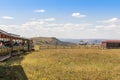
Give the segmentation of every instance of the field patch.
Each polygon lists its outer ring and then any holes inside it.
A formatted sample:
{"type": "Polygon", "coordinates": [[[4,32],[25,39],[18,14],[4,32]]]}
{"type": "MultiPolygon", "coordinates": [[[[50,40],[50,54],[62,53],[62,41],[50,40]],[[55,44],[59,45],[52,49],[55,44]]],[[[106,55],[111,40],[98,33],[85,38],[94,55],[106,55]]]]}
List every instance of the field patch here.
{"type": "Polygon", "coordinates": [[[34,52],[32,52],[26,55],[19,55],[11,58],[4,62],[1,62],[0,65],[0,80],[40,80],[120,80],[120,50],[118,49],[105,50],[99,49],[85,49],[81,48],[83,49],[45,49],[34,52]]]}
{"type": "Polygon", "coordinates": [[[39,52],[35,52],[26,56],[24,60],[22,62],[23,67],[27,75],[30,80],[119,80],[120,78],[120,55],[120,51],[119,49],[115,50],[109,50],[91,49],[50,49],[46,50],[40,50],[39,52]]]}

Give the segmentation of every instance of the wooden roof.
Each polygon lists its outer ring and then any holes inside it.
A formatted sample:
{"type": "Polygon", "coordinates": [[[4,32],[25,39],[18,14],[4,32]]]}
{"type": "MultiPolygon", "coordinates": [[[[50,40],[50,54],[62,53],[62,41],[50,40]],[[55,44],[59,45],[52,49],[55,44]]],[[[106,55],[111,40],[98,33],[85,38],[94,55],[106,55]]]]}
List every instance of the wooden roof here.
{"type": "Polygon", "coordinates": [[[102,41],[102,43],[120,43],[120,40],[104,40],[106,41],[102,41]]]}
{"type": "MultiPolygon", "coordinates": [[[[26,40],[30,40],[30,39],[22,37],[19,35],[11,33],[7,33],[7,32],[0,29],[0,31],[1,35],[9,37],[12,37],[14,39],[21,39],[26,40]]],[[[3,38],[5,37],[0,37],[3,38]]]]}
{"type": "Polygon", "coordinates": [[[8,34],[8,33],[0,29],[0,33],[7,34],[8,34]]]}
{"type": "Polygon", "coordinates": [[[20,35],[9,33],[8,34],[9,36],[16,37],[20,37],[20,35]]]}

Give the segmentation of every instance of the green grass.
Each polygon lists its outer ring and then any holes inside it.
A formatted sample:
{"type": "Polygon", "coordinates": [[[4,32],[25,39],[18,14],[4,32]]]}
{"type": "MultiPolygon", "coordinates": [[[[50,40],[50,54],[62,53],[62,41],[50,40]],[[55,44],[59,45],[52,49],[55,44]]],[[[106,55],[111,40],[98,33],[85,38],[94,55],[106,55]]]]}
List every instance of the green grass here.
{"type": "MultiPolygon", "coordinates": [[[[25,76],[29,79],[27,80],[120,80],[120,49],[103,50],[99,49],[44,49],[46,50],[42,50],[35,52],[33,52],[29,54],[24,56],[24,55],[14,57],[5,62],[0,63],[1,66],[16,66],[20,65],[21,67],[21,71],[25,73],[24,76],[25,76]]],[[[16,72],[21,75],[19,72],[16,72]]],[[[12,76],[14,73],[10,75],[12,76]]],[[[19,75],[18,76],[19,78],[19,75]]]]}

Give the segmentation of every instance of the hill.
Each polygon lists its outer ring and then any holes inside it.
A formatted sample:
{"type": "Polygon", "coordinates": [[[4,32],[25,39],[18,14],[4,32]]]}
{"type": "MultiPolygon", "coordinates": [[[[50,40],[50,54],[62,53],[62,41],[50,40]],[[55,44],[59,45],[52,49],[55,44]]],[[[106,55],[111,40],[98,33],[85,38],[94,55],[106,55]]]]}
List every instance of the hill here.
{"type": "Polygon", "coordinates": [[[60,39],[61,41],[65,41],[75,43],[77,44],[81,42],[79,41],[82,41],[86,43],[87,42],[89,44],[101,44],[102,40],[103,41],[108,39],[60,39]]]}
{"type": "Polygon", "coordinates": [[[65,46],[75,45],[75,43],[67,42],[61,41],[58,39],[54,37],[33,37],[32,39],[36,45],[52,45],[65,46]]]}

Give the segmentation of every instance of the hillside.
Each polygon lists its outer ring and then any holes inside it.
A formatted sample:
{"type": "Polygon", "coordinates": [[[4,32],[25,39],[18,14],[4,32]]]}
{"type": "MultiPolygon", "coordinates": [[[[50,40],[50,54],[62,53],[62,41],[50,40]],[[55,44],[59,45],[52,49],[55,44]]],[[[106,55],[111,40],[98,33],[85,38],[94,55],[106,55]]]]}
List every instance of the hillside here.
{"type": "Polygon", "coordinates": [[[67,42],[61,41],[58,39],[54,37],[36,37],[32,38],[35,44],[38,45],[52,45],[65,46],[75,45],[75,43],[67,42]]]}

